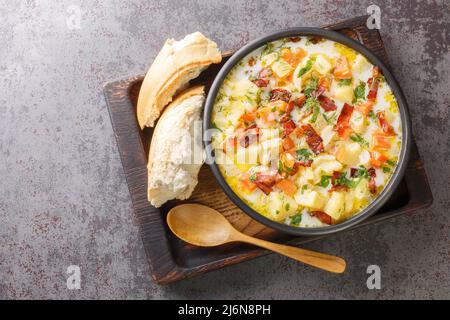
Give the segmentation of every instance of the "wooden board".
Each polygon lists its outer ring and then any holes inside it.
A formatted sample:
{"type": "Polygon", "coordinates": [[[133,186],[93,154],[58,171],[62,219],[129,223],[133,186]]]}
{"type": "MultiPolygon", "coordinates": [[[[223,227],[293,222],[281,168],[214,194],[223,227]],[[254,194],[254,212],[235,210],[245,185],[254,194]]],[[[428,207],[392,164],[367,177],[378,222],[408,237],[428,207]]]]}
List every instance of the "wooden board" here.
{"type": "MultiPolygon", "coordinates": [[[[143,131],[139,129],[136,117],[136,103],[143,76],[136,76],[127,79],[106,84],[104,90],[113,127],[133,205],[133,218],[140,232],[150,267],[152,280],[160,284],[166,284],[267,254],[265,250],[242,244],[232,244],[211,248],[202,248],[189,245],[178,239],[168,230],[165,220],[168,210],[179,203],[188,202],[195,202],[211,206],[219,211],[238,229],[247,234],[282,243],[300,244],[316,240],[327,236],[311,237],[295,237],[286,235],[264,226],[250,218],[232,203],[220,188],[207,165],[200,168],[199,183],[189,201],[171,201],[156,210],[147,200],[147,156],[152,130],[148,128],[143,131]]],[[[380,221],[425,207],[432,203],[432,196],[422,162],[414,142],[411,159],[403,180],[386,205],[373,216],[354,228],[380,221]]],[[[366,17],[358,17],[325,27],[342,33],[364,44],[387,63],[387,57],[379,31],[366,29],[366,17]]],[[[224,53],[224,58],[221,64],[212,66],[191,82],[205,84],[207,91],[215,76],[232,52],[224,53]]]]}

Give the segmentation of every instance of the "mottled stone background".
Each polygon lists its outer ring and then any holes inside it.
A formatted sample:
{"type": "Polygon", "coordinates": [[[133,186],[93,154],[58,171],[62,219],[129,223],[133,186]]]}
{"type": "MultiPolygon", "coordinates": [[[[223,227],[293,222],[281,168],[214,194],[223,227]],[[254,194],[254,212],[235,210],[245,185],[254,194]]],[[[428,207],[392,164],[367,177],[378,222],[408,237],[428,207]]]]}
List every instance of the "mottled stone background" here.
{"type": "Polygon", "coordinates": [[[450,1],[268,1],[137,1],[0,1],[0,155],[0,298],[65,298],[74,299],[97,298],[285,298],[289,299],[344,298],[450,298],[450,184],[449,74],[450,66],[450,1]],[[276,255],[268,256],[165,287],[152,284],[142,244],[131,218],[131,204],[102,91],[103,83],[144,72],[166,38],[179,38],[187,33],[199,30],[218,42],[221,49],[233,49],[264,33],[291,26],[317,26],[364,14],[369,4],[378,4],[382,10],[381,31],[392,65],[409,101],[414,133],[427,170],[435,200],[430,208],[383,223],[340,235],[312,244],[310,248],[338,254],[346,258],[349,266],[344,276],[336,276],[310,268],[276,255]],[[379,264],[382,271],[382,290],[369,291],[366,286],[366,267],[371,264],[379,264]],[[66,288],[66,267],[72,264],[80,265],[82,275],[82,290],[71,291],[66,288]],[[81,8],[81,29],[69,29],[66,23],[70,4],[81,8]]]}

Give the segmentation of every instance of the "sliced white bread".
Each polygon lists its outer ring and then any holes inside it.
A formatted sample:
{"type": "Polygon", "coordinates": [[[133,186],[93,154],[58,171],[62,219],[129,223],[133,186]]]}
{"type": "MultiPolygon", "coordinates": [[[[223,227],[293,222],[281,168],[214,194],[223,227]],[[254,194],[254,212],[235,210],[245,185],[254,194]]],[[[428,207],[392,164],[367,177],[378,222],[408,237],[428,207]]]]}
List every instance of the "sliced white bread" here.
{"type": "Polygon", "coordinates": [[[175,198],[183,200],[189,198],[197,183],[197,176],[204,159],[202,144],[201,113],[205,98],[203,85],[184,90],[164,111],[157,123],[151,141],[148,165],[148,199],[154,207],[159,207],[167,201],[175,198]]]}
{"type": "Polygon", "coordinates": [[[172,39],[167,40],[148,71],[145,77],[138,97],[137,110],[138,121],[141,128],[148,127],[153,127],[165,106],[171,101],[173,96],[177,90],[182,89],[191,79],[195,78],[206,68],[213,63],[219,63],[222,57],[216,43],[210,40],[198,31],[187,36],[179,41],[172,39]]]}

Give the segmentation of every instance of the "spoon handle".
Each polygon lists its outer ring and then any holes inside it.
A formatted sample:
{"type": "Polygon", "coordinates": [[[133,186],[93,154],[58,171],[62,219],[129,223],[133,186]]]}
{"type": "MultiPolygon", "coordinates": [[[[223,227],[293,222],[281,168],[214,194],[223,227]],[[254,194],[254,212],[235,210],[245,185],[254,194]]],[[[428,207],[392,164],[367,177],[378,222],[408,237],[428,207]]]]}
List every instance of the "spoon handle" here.
{"type": "Polygon", "coordinates": [[[278,244],[249,236],[239,232],[238,234],[235,234],[236,240],[255,245],[278,253],[309,265],[334,273],[343,273],[346,267],[346,263],[344,259],[336,256],[321,253],[299,248],[285,245],[278,244]]]}

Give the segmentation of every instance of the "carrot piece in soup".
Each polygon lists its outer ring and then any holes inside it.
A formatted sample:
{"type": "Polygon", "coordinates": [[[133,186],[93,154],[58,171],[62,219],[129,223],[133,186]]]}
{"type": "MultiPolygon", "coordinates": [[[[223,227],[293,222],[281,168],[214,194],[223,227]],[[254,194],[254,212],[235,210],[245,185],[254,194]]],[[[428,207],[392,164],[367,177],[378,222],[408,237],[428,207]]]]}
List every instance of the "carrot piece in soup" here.
{"type": "Polygon", "coordinates": [[[374,133],[372,137],[373,145],[374,149],[390,149],[391,147],[391,145],[387,139],[385,135],[382,135],[374,133]]]}
{"type": "Polygon", "coordinates": [[[285,179],[278,181],[275,185],[275,187],[279,188],[281,190],[286,194],[290,196],[292,196],[296,193],[297,189],[296,185],[295,184],[292,180],[286,179],[285,179]]]}
{"type": "Polygon", "coordinates": [[[336,64],[334,68],[333,74],[336,79],[348,79],[352,77],[352,72],[351,72],[349,64],[346,57],[342,56],[337,59],[336,64]]]}
{"type": "Polygon", "coordinates": [[[291,138],[287,137],[283,139],[282,143],[283,149],[287,151],[288,150],[290,150],[294,148],[295,146],[295,144],[291,138]]]}
{"type": "Polygon", "coordinates": [[[293,52],[292,50],[288,48],[284,48],[281,52],[281,58],[288,63],[293,67],[296,67],[302,59],[306,56],[306,52],[301,48],[295,49],[293,52]]]}
{"type": "Polygon", "coordinates": [[[388,160],[388,157],[380,151],[374,150],[370,152],[370,161],[373,166],[379,168],[388,160]]]}
{"type": "Polygon", "coordinates": [[[244,191],[249,193],[254,191],[256,188],[257,187],[255,183],[250,180],[251,175],[247,172],[243,172],[239,177],[239,181],[241,186],[244,191]]]}
{"type": "Polygon", "coordinates": [[[367,101],[362,103],[361,103],[355,107],[358,111],[359,111],[365,116],[367,116],[370,112],[372,109],[374,105],[374,101],[367,101]]]}

